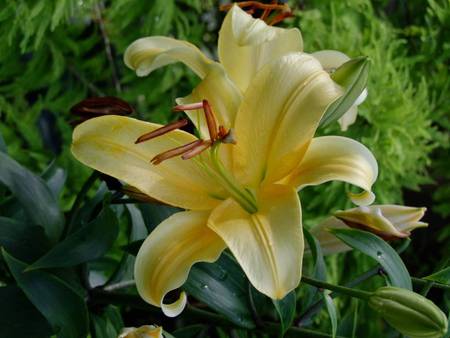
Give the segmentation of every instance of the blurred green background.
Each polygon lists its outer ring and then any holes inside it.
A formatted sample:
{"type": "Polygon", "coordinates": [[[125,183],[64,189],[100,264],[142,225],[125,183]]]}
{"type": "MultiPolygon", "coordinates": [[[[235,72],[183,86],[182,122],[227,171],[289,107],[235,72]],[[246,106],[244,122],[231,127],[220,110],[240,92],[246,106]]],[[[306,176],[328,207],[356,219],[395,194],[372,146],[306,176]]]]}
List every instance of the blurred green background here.
{"type": "MultiPolygon", "coordinates": [[[[165,35],[187,40],[195,44],[212,57],[216,57],[217,34],[224,14],[218,10],[219,2],[209,0],[119,0],[102,2],[87,0],[6,1],[0,8],[0,132],[11,156],[24,166],[40,174],[52,163],[64,169],[68,177],[60,199],[62,208],[68,211],[82,185],[91,171],[72,158],[70,150],[73,117],[69,112],[71,106],[89,96],[115,95],[133,104],[138,118],[163,124],[180,116],[170,110],[178,97],[187,95],[199,80],[185,67],[178,64],[159,70],[144,78],[139,78],[123,64],[122,57],[127,46],[137,38],[152,35],[165,35]]],[[[296,15],[282,23],[282,27],[301,27],[306,53],[328,48],[339,50],[353,57],[366,54],[372,61],[367,100],[360,106],[357,122],[344,134],[335,123],[318,133],[325,134],[341,134],[357,139],[373,151],[379,163],[380,175],[375,187],[378,203],[401,203],[429,208],[425,220],[430,223],[429,229],[415,230],[411,244],[403,256],[412,276],[429,275],[450,248],[450,162],[449,158],[450,62],[450,0],[411,1],[403,0],[305,0],[288,2],[296,15]]],[[[349,187],[340,183],[333,183],[314,188],[309,188],[301,195],[306,226],[312,226],[334,210],[350,207],[344,193],[349,187]]],[[[331,281],[339,282],[350,276],[366,271],[373,263],[362,255],[352,254],[327,258],[331,281]]],[[[370,321],[361,309],[361,337],[375,337],[385,329],[382,320],[370,321]]],[[[450,301],[434,290],[429,294],[438,304],[450,306],[450,301]]],[[[315,325],[327,331],[329,323],[318,316],[315,325]]],[[[337,302],[344,318],[349,304],[337,302]]],[[[134,324],[132,319],[126,319],[128,325],[134,324]]]]}

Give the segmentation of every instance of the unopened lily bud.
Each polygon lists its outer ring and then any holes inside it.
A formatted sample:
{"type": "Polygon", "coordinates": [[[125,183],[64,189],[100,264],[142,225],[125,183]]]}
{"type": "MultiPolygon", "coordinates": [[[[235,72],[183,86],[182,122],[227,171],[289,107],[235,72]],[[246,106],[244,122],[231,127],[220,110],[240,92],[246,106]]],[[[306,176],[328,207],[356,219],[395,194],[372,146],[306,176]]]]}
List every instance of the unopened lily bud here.
{"type": "Polygon", "coordinates": [[[104,97],[92,97],[81,101],[75,105],[70,109],[71,114],[79,116],[80,120],[77,121],[73,124],[78,124],[87,120],[91,118],[97,117],[105,115],[129,115],[134,111],[131,105],[125,101],[119,98],[110,96],[104,97]]]}
{"type": "Polygon", "coordinates": [[[325,254],[337,253],[351,249],[328,231],[329,229],[344,228],[355,228],[371,232],[381,237],[386,240],[393,240],[408,237],[413,229],[420,227],[425,227],[429,224],[420,221],[427,208],[420,208],[395,205],[373,205],[371,206],[363,206],[342,211],[335,212],[334,216],[327,219],[317,226],[311,229],[311,233],[318,239],[325,254]]]}
{"type": "Polygon", "coordinates": [[[442,337],[446,334],[448,325],[447,318],[443,312],[430,300],[414,292],[405,289],[394,287],[383,287],[376,290],[370,297],[368,302],[370,307],[380,314],[389,324],[401,333],[411,338],[438,338],[442,337]]]}
{"type": "Polygon", "coordinates": [[[129,328],[124,328],[118,338],[163,338],[163,333],[162,327],[158,326],[149,325],[145,325],[138,328],[131,327],[129,328]]]}

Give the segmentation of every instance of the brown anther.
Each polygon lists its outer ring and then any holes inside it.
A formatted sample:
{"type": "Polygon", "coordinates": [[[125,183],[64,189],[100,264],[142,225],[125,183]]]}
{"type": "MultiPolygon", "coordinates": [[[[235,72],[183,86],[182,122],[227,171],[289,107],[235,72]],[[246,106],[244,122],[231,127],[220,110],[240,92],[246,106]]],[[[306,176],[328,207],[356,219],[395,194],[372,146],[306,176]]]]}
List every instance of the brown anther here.
{"type": "Polygon", "coordinates": [[[221,138],[221,142],[227,144],[236,144],[236,140],[235,138],[234,131],[231,127],[231,129],[229,129],[227,133],[221,138]]]}
{"type": "Polygon", "coordinates": [[[137,144],[154,138],[165,134],[171,131],[182,127],[186,125],[187,125],[188,121],[187,119],[183,119],[169,124],[157,129],[145,134],[140,136],[135,142],[135,144],[137,144]]]}
{"type": "Polygon", "coordinates": [[[203,107],[203,102],[195,102],[197,103],[192,103],[188,104],[178,105],[172,108],[173,111],[184,111],[202,109],[203,107]]]}
{"type": "Polygon", "coordinates": [[[159,164],[164,161],[171,158],[187,153],[202,144],[204,142],[201,140],[197,140],[187,144],[174,148],[159,154],[151,159],[151,163],[155,165],[159,164]]]}
{"type": "Polygon", "coordinates": [[[205,117],[210,137],[210,138],[213,142],[217,140],[218,138],[217,126],[216,123],[213,111],[207,100],[203,100],[203,108],[205,113],[205,117]]]}
{"type": "Polygon", "coordinates": [[[293,16],[292,12],[288,5],[289,4],[279,4],[278,1],[274,1],[270,4],[265,4],[258,1],[243,1],[241,2],[228,4],[219,6],[221,11],[227,11],[231,9],[234,4],[245,10],[247,14],[253,15],[257,13],[257,10],[262,10],[262,14],[260,14],[260,19],[264,21],[269,25],[274,25],[280,22],[289,17],[293,16]],[[272,11],[276,11],[275,16],[271,16],[272,11]],[[270,16],[272,19],[269,19],[270,16]]]}
{"type": "Polygon", "coordinates": [[[190,159],[198,155],[207,149],[211,146],[213,142],[210,140],[198,140],[201,142],[192,149],[186,152],[182,155],[182,159],[185,160],[190,159]]]}
{"type": "Polygon", "coordinates": [[[105,97],[91,97],[83,100],[71,107],[70,110],[71,114],[78,115],[84,118],[90,118],[105,115],[129,115],[134,111],[131,105],[125,101],[119,98],[110,96],[105,97]]]}

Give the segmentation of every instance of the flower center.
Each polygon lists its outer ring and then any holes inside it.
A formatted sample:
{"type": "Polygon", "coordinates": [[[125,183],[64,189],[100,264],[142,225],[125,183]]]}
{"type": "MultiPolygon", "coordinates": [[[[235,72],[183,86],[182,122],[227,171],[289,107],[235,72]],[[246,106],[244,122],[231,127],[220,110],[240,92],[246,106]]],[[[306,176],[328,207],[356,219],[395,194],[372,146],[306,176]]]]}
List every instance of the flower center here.
{"type": "MultiPolygon", "coordinates": [[[[252,214],[257,211],[256,200],[252,192],[242,187],[233,175],[225,167],[220,159],[219,152],[221,144],[236,144],[232,129],[227,130],[222,126],[217,127],[216,120],[212,108],[206,99],[201,102],[175,106],[173,111],[182,111],[203,109],[207,126],[208,127],[209,139],[205,140],[199,139],[181,146],[162,152],[151,159],[152,165],[157,165],[164,161],[174,157],[180,156],[184,160],[192,159],[206,150],[210,148],[210,161],[206,162],[199,158],[198,165],[204,170],[229,193],[230,196],[237,202],[248,212],[252,214]]],[[[182,119],[142,135],[135,141],[135,145],[152,139],[184,126],[188,123],[187,119],[182,119]]]]}

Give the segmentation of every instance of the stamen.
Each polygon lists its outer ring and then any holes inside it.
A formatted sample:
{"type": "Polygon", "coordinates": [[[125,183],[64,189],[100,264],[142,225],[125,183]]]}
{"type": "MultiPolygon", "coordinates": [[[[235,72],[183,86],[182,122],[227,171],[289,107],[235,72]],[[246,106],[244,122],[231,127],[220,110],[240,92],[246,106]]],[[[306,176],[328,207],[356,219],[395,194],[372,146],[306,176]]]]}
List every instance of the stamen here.
{"type": "Polygon", "coordinates": [[[227,133],[221,138],[221,142],[227,144],[236,144],[236,141],[234,133],[234,129],[230,128],[227,133]]]}
{"type": "Polygon", "coordinates": [[[174,106],[172,110],[175,111],[184,111],[202,109],[203,107],[203,102],[196,102],[198,103],[193,103],[181,105],[174,106]]]}
{"type": "Polygon", "coordinates": [[[143,142],[165,134],[171,131],[187,125],[188,121],[187,119],[184,119],[177,121],[164,126],[153,131],[140,136],[135,142],[135,144],[141,143],[143,142]]]}
{"type": "Polygon", "coordinates": [[[292,12],[288,11],[289,12],[284,12],[280,13],[271,20],[268,24],[268,25],[272,26],[282,21],[287,18],[292,17],[294,16],[292,12]]]}
{"type": "Polygon", "coordinates": [[[213,142],[217,140],[218,138],[217,127],[214,115],[212,109],[207,100],[203,100],[203,107],[205,114],[206,121],[208,128],[210,138],[213,142]]]}
{"type": "Polygon", "coordinates": [[[160,154],[159,154],[151,159],[151,163],[155,165],[159,164],[164,161],[166,160],[188,152],[202,144],[204,142],[201,140],[197,140],[187,144],[171,149],[160,154]]]}
{"type": "MultiPolygon", "coordinates": [[[[282,10],[286,8],[286,4],[264,4],[258,1],[241,1],[243,2],[236,3],[240,8],[251,7],[251,6],[255,8],[260,9],[267,10],[265,9],[274,10],[282,10]]],[[[235,3],[230,3],[232,4],[228,4],[222,5],[218,8],[222,11],[227,11],[231,9],[234,4],[235,3]]]]}
{"type": "Polygon", "coordinates": [[[191,150],[187,152],[182,155],[182,159],[185,160],[190,159],[198,155],[207,149],[212,145],[212,141],[210,140],[205,141],[203,140],[197,140],[201,142],[197,145],[191,150]]]}

